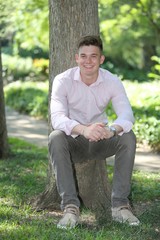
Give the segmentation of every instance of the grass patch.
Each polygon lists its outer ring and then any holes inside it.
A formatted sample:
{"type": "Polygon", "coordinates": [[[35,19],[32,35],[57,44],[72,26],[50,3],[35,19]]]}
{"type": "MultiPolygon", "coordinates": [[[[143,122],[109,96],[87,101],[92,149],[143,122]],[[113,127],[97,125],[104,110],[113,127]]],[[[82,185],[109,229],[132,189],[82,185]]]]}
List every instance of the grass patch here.
{"type": "Polygon", "coordinates": [[[15,202],[13,203],[18,204],[21,202],[26,202],[26,200],[35,194],[42,191],[45,185],[46,171],[48,162],[47,155],[47,149],[43,148],[39,148],[31,144],[25,142],[21,140],[18,140],[14,138],[10,138],[9,140],[10,150],[11,148],[10,156],[7,160],[1,161],[0,170],[0,194],[1,198],[9,198],[9,200],[15,202]]]}
{"type": "MultiPolygon", "coordinates": [[[[109,223],[104,222],[99,225],[95,222],[94,217],[89,211],[82,210],[82,220],[80,225],[75,229],[69,231],[57,229],[56,224],[61,215],[57,212],[52,212],[50,213],[46,211],[38,212],[33,211],[29,205],[27,204],[29,199],[43,191],[46,181],[46,175],[48,163],[47,150],[46,148],[39,148],[33,145],[17,139],[11,138],[9,140],[11,152],[9,159],[1,161],[0,170],[0,239],[7,240],[62,240],[123,240],[140,240],[144,239],[149,240],[156,240],[160,239],[160,196],[160,174],[140,172],[138,171],[134,171],[132,189],[132,199],[136,213],[141,221],[141,225],[137,227],[131,227],[119,224],[113,222],[109,223]]],[[[109,165],[108,172],[110,181],[112,180],[113,168],[109,165]]]]}

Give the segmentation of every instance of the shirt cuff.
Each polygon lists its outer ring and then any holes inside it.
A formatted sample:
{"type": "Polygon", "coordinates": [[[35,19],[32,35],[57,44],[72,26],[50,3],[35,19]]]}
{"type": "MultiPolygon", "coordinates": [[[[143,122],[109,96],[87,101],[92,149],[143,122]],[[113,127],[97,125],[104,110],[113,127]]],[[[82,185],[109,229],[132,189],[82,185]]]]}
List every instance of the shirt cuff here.
{"type": "Polygon", "coordinates": [[[123,135],[123,133],[127,133],[130,132],[131,128],[132,130],[133,124],[133,123],[129,121],[125,120],[116,120],[113,122],[113,126],[114,124],[117,125],[118,125],[122,127],[123,129],[124,130],[117,135],[121,135],[119,136],[123,135]]]}

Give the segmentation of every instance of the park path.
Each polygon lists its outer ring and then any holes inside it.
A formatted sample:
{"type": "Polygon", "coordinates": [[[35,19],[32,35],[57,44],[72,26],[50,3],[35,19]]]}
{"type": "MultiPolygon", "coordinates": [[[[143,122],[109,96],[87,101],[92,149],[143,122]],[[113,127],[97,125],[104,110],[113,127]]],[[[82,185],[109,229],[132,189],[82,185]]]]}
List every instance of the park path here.
{"type": "MultiPolygon", "coordinates": [[[[7,124],[8,136],[19,138],[34,144],[40,147],[47,147],[48,141],[48,124],[47,122],[42,120],[36,119],[27,115],[20,114],[17,112],[13,110],[8,107],[6,107],[6,116],[7,124]]],[[[135,161],[134,169],[138,170],[142,170],[152,172],[159,172],[160,174],[160,154],[152,153],[149,149],[145,149],[137,148],[136,154],[135,161]]],[[[110,164],[114,164],[114,161],[113,156],[106,161],[110,164]]]]}

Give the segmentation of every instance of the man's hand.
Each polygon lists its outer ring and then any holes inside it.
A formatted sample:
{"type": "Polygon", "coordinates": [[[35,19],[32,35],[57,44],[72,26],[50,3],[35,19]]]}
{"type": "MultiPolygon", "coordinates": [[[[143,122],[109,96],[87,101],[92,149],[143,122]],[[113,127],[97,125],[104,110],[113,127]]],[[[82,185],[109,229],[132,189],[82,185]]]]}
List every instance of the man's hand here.
{"type": "MultiPolygon", "coordinates": [[[[114,135],[113,131],[109,130],[111,129],[103,123],[95,123],[87,126],[79,124],[75,126],[72,130],[72,134],[82,135],[87,139],[89,139],[89,141],[94,141],[96,142],[100,140],[107,139],[108,139],[114,136],[114,135]]],[[[115,130],[116,128],[116,133],[118,134],[123,131],[123,129],[122,127],[118,125],[114,125],[115,130]]]]}
{"type": "Polygon", "coordinates": [[[114,134],[110,130],[104,123],[95,123],[88,126],[85,126],[82,132],[82,135],[86,138],[90,140],[88,141],[93,141],[97,142],[97,141],[105,139],[109,139],[109,138],[113,137],[114,134]]]}

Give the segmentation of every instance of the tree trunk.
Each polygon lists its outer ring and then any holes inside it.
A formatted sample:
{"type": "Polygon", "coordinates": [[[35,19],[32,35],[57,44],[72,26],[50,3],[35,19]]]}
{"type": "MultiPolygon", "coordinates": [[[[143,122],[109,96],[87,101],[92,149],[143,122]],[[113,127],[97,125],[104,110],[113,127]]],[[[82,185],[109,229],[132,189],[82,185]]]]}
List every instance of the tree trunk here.
{"type": "MultiPolygon", "coordinates": [[[[75,66],[74,56],[76,52],[76,43],[81,36],[91,34],[95,35],[99,33],[98,8],[98,0],[64,0],[50,0],[49,3],[50,14],[49,18],[50,28],[50,84],[49,88],[51,94],[51,88],[54,77],[58,74],[71,67],[75,66]]],[[[75,172],[75,180],[77,184],[79,196],[86,207],[95,211],[98,218],[101,214],[105,212],[107,216],[110,215],[110,194],[107,177],[105,161],[87,161],[84,163],[78,164],[74,164],[75,172]]],[[[59,209],[60,205],[60,199],[58,195],[54,176],[54,172],[52,168],[51,160],[49,160],[48,175],[48,182],[45,190],[34,202],[33,206],[39,209],[59,209]]],[[[51,130],[50,118],[49,116],[49,125],[51,130]]],[[[50,93],[49,95],[49,103],[50,101],[50,93]]]]}
{"type": "Polygon", "coordinates": [[[7,131],[6,123],[5,110],[5,103],[4,99],[3,84],[2,67],[1,50],[1,39],[0,41],[0,159],[5,159],[8,155],[8,148],[7,131]]]}

